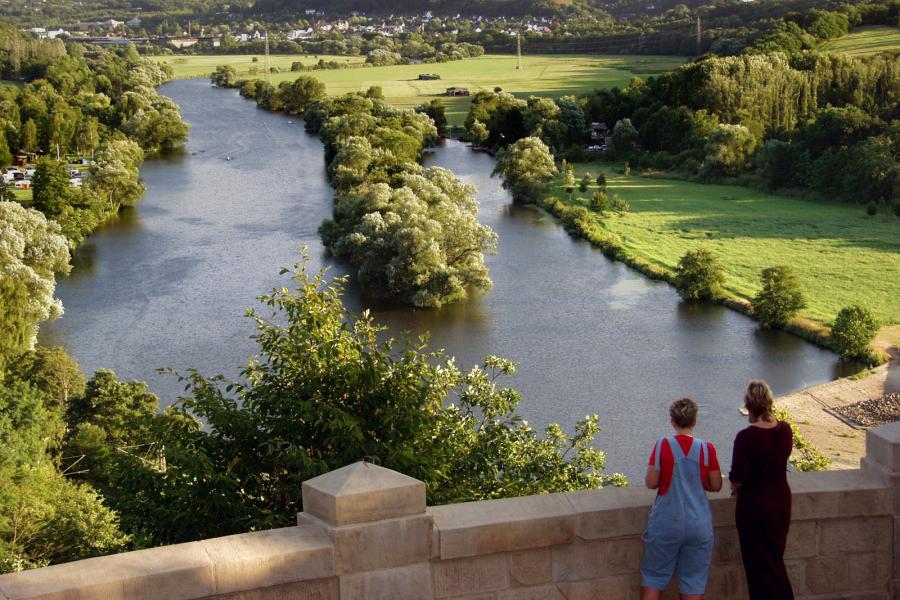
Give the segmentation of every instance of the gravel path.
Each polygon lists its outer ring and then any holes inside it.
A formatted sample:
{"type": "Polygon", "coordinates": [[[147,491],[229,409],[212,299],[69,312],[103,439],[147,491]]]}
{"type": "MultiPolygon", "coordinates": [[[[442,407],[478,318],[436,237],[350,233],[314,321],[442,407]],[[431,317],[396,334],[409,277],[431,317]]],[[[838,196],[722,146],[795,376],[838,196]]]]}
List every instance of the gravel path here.
{"type": "Polygon", "coordinates": [[[884,397],[862,401],[833,409],[852,422],[862,427],[874,427],[900,420],[900,393],[887,393],[884,397]]]}

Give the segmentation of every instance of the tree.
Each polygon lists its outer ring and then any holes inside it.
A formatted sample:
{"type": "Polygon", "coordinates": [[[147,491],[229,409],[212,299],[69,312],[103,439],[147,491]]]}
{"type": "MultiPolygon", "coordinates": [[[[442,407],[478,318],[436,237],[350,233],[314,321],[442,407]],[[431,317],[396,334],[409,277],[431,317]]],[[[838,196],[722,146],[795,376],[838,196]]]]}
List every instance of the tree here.
{"type": "Polygon", "coordinates": [[[145,187],[139,177],[139,167],[143,163],[144,153],[140,146],[134,141],[124,138],[117,138],[109,141],[98,154],[90,172],[87,187],[105,200],[109,212],[117,212],[121,206],[133,205],[144,193],[145,187]]]}
{"type": "Polygon", "coordinates": [[[6,166],[11,164],[13,157],[8,146],[6,136],[4,132],[0,131],[0,167],[6,166]]]}
{"type": "Polygon", "coordinates": [[[184,379],[191,389],[174,410],[194,421],[201,418],[209,427],[187,428],[174,421],[160,434],[165,446],[166,472],[135,462],[132,474],[120,483],[134,486],[123,498],[141,499],[131,504],[144,523],[155,528],[156,544],[288,525],[301,507],[301,481],[363,459],[425,481],[429,504],[593,488],[623,483],[622,477],[603,474],[604,455],[590,446],[598,430],[596,415],[576,423],[571,438],[557,425],[548,426],[542,437],[514,414],[520,395],[499,380],[515,373],[512,362],[488,356],[483,365],[463,371],[444,355],[430,352],[422,340],[414,344],[382,341],[381,328],[367,313],[357,317],[348,314],[341,300],[345,280],[308,275],[303,264],[293,274],[295,289],[284,288],[262,297],[265,315],[249,312],[256,325],[260,360],[249,362],[239,382],[192,372],[184,379]]]}
{"type": "Polygon", "coordinates": [[[602,190],[598,190],[593,193],[590,203],[591,209],[593,210],[602,216],[610,207],[608,198],[606,192],[602,190]]]}
{"type": "Polygon", "coordinates": [[[218,87],[223,87],[230,88],[235,87],[237,80],[237,71],[232,65],[218,65],[210,77],[212,84],[218,87]]]}
{"type": "Polygon", "coordinates": [[[500,175],[503,179],[503,187],[511,192],[515,200],[523,202],[530,202],[539,201],[541,196],[547,189],[548,184],[558,172],[554,159],[548,148],[538,137],[528,137],[520,140],[500,151],[492,175],[500,175]]]}
{"type": "Polygon", "coordinates": [[[28,118],[23,125],[20,142],[21,150],[27,152],[36,152],[38,149],[38,136],[37,127],[33,119],[28,118]]]}
{"type": "Polygon", "coordinates": [[[42,157],[37,160],[35,171],[32,182],[33,207],[51,218],[60,215],[69,203],[69,183],[70,175],[65,162],[48,157],[42,157]]]}
{"type": "Polygon", "coordinates": [[[326,89],[324,83],[313,77],[301,76],[292,82],[283,82],[278,89],[278,94],[283,104],[283,111],[288,114],[293,115],[300,115],[304,114],[308,107],[315,102],[324,98],[326,89]]]}
{"type": "Polygon", "coordinates": [[[715,300],[721,296],[723,283],[725,278],[723,269],[714,255],[706,249],[699,249],[686,252],[678,263],[675,285],[684,300],[715,300]]]}
{"type": "Polygon", "coordinates": [[[605,189],[607,184],[607,181],[604,173],[600,172],[596,178],[596,182],[599,188],[605,189]]]}
{"type": "Polygon", "coordinates": [[[564,167],[564,187],[569,196],[570,201],[576,184],[576,180],[574,171],[574,167],[569,165],[564,167]]]}
{"type": "Polygon", "coordinates": [[[447,125],[446,109],[444,103],[439,99],[433,99],[416,108],[416,111],[428,115],[433,121],[439,136],[445,136],[447,125]]]}
{"type": "Polygon", "coordinates": [[[802,292],[800,282],[791,266],[778,266],[764,269],[761,273],[762,288],[753,300],[753,313],[764,327],[780,328],[789,322],[801,309],[805,308],[807,304],[802,292]]]}
{"type": "Polygon", "coordinates": [[[589,174],[585,174],[579,183],[579,191],[586,192],[591,182],[591,178],[589,174]]]}
{"type": "Polygon", "coordinates": [[[47,219],[38,211],[25,208],[15,202],[0,202],[0,270],[3,274],[0,284],[0,322],[4,323],[0,331],[0,371],[10,358],[33,348],[38,322],[56,318],[62,314],[62,304],[53,297],[55,287],[55,273],[67,274],[70,268],[68,246],[56,223],[47,219]]]}
{"type": "Polygon", "coordinates": [[[50,348],[38,347],[16,357],[16,366],[6,373],[6,385],[10,386],[18,382],[28,383],[42,392],[44,396],[44,404],[47,409],[61,418],[64,414],[70,398],[82,396],[85,389],[85,379],[75,361],[60,347],[50,348]]]}
{"type": "Polygon", "coordinates": [[[98,118],[94,117],[87,117],[80,122],[76,135],[76,143],[78,150],[81,155],[89,155],[93,157],[95,149],[99,146],[98,118]]]}
{"type": "Polygon", "coordinates": [[[489,133],[484,123],[476,120],[470,128],[470,134],[472,141],[475,146],[482,146],[488,137],[489,133]]]}
{"type": "Polygon", "coordinates": [[[754,136],[746,126],[740,125],[720,124],[710,135],[706,149],[706,156],[703,168],[706,173],[713,174],[735,175],[748,168],[756,143],[754,136]]]}
{"type": "Polygon", "coordinates": [[[614,155],[620,157],[627,157],[634,149],[639,138],[639,134],[629,118],[625,118],[618,121],[614,127],[609,142],[609,150],[614,155]]]}
{"type": "Polygon", "coordinates": [[[845,357],[850,358],[866,356],[869,343],[873,340],[879,329],[879,323],[870,310],[858,305],[853,305],[844,308],[839,312],[832,326],[831,339],[834,348],[845,357]]]}

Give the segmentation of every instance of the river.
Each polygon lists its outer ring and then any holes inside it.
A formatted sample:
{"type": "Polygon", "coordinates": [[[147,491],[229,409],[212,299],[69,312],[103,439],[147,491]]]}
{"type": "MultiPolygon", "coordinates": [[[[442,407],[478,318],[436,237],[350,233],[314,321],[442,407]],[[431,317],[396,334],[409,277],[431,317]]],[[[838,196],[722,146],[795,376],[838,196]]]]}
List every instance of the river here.
{"type": "MultiPolygon", "coordinates": [[[[519,413],[537,429],[554,420],[568,428],[583,415],[598,412],[603,430],[594,444],[608,454],[608,471],[621,471],[638,483],[654,439],[669,432],[667,404],[687,394],[702,406],[698,434],[715,442],[726,470],[733,436],[746,422],[737,412],[747,380],[765,378],[779,395],[837,377],[844,367],[836,356],[784,332],[763,331],[749,318],[721,307],[683,303],[670,285],[651,281],[567,235],[553,219],[535,208],[514,206],[498,180],[490,177],[494,159],[450,140],[427,157],[426,164],[444,166],[479,188],[480,218],[500,235],[499,252],[486,260],[495,287],[469,301],[438,310],[419,310],[395,306],[372,306],[375,316],[395,335],[431,332],[431,347],[446,349],[466,369],[490,353],[515,360],[520,368],[511,383],[523,394],[519,413]]],[[[146,380],[167,406],[184,390],[173,378],[155,373],[160,366],[234,376],[255,350],[252,322],[242,315],[259,294],[288,283],[277,271],[296,262],[300,246],[308,245],[316,267],[330,264],[333,273],[344,274],[347,268],[326,258],[316,232],[320,222],[330,214],[333,195],[325,177],[321,143],[296,120],[262,111],[232,91],[212,88],[205,79],[167,83],[160,91],[178,103],[192,131],[184,153],[146,162],[141,172],[148,189],[142,201],[90,237],[77,251],[72,274],[59,280],[56,293],[66,307],[64,317],[41,328],[40,343],[64,345],[88,374],[99,368],[111,368],[122,378],[146,380]]],[[[357,313],[367,305],[351,285],[344,302],[357,313]]]]}

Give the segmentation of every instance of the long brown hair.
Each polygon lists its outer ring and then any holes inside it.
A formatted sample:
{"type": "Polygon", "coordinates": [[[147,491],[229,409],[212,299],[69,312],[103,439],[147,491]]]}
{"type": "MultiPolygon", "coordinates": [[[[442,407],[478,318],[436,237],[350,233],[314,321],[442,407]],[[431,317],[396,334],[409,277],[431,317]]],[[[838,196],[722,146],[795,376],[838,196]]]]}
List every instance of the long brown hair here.
{"type": "Polygon", "coordinates": [[[770,388],[766,382],[761,380],[753,380],[748,385],[744,398],[745,406],[753,420],[771,421],[772,417],[773,396],[770,388]]]}

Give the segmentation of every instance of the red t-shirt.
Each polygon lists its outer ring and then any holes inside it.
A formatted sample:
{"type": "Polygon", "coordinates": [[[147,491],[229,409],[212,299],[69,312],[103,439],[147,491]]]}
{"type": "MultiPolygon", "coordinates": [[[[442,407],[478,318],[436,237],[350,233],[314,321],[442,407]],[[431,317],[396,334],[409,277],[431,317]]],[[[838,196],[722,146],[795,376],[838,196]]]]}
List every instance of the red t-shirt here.
{"type": "MultiPolygon", "coordinates": [[[[659,496],[665,495],[670,485],[674,468],[674,458],[667,438],[663,438],[659,454],[660,464],[660,475],[658,491],[659,496]]],[[[709,466],[704,466],[703,445],[700,449],[700,472],[701,484],[705,487],[709,472],[720,470],[716,451],[714,445],[707,440],[706,444],[709,449],[709,466]]],[[[694,437],[687,435],[676,435],[675,438],[685,454],[689,453],[694,437]]],[[[654,461],[656,442],[647,465],[654,466],[654,461]]]]}

